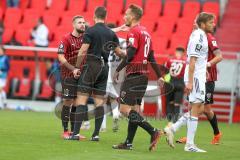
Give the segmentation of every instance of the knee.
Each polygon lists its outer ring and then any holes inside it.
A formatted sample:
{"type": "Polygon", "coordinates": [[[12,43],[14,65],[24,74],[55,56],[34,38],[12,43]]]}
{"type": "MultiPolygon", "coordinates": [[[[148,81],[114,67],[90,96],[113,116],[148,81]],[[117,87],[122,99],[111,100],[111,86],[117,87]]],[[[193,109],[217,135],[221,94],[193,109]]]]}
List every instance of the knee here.
{"type": "Polygon", "coordinates": [[[63,101],[63,105],[70,106],[73,104],[73,99],[64,99],[63,101]]]}

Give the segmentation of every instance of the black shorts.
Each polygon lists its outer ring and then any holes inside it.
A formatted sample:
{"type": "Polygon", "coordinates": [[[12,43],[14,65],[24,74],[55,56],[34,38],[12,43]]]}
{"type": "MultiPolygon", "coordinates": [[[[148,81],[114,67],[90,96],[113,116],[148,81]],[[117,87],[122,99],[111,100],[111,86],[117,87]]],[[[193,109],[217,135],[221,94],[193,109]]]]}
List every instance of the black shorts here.
{"type": "Polygon", "coordinates": [[[185,86],[184,81],[181,77],[181,79],[172,77],[170,83],[172,84],[173,88],[173,90],[165,97],[167,98],[167,102],[171,102],[171,101],[177,104],[181,104],[183,100],[184,92],[184,88],[185,86]]]}
{"type": "Polygon", "coordinates": [[[78,91],[82,93],[85,93],[90,95],[94,94],[95,95],[104,95],[106,94],[106,90],[108,75],[109,67],[106,62],[104,65],[102,62],[100,62],[96,61],[95,63],[93,62],[90,64],[87,63],[87,64],[83,66],[83,69],[79,78],[78,83],[78,91]]]}
{"type": "Polygon", "coordinates": [[[215,87],[215,82],[214,81],[210,81],[205,83],[206,89],[205,100],[205,104],[213,104],[214,103],[213,98],[214,91],[215,87]]]}
{"type": "Polygon", "coordinates": [[[129,74],[125,79],[121,87],[120,96],[120,103],[122,104],[126,104],[132,106],[136,105],[141,105],[142,99],[146,91],[146,90],[148,83],[148,78],[146,75],[142,74],[129,74]]]}
{"type": "Polygon", "coordinates": [[[78,80],[76,80],[76,79],[72,77],[67,77],[69,78],[63,78],[62,81],[62,95],[63,99],[73,99],[77,97],[77,90],[78,80]]]}

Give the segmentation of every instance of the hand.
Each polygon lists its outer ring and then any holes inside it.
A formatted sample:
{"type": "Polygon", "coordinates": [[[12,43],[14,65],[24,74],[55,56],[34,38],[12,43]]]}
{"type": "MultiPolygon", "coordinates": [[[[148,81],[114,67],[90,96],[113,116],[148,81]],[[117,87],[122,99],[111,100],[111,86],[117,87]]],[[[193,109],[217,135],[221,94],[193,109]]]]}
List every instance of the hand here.
{"type": "Polygon", "coordinates": [[[80,72],[81,74],[80,69],[75,68],[73,71],[73,75],[75,79],[78,79],[80,76],[80,72]]]}
{"type": "Polygon", "coordinates": [[[210,77],[210,75],[208,71],[206,73],[206,79],[208,80],[210,77]]]}
{"type": "Polygon", "coordinates": [[[119,72],[116,71],[113,76],[113,82],[116,83],[118,82],[119,76],[119,72]]]}
{"type": "Polygon", "coordinates": [[[119,27],[120,31],[126,32],[129,31],[130,28],[124,24],[125,25],[123,25],[119,27]]]}
{"type": "Polygon", "coordinates": [[[185,87],[185,91],[187,94],[188,95],[192,92],[193,88],[193,84],[191,83],[187,83],[185,87]]]}
{"type": "Polygon", "coordinates": [[[157,82],[161,89],[162,87],[163,89],[165,81],[164,78],[160,77],[157,82]]]}

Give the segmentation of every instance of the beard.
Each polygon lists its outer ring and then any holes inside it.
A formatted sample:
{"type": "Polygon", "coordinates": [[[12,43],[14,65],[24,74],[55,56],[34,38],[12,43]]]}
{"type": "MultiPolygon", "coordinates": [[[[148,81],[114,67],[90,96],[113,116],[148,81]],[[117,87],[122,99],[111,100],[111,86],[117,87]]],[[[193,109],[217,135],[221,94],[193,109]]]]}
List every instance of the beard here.
{"type": "Polygon", "coordinates": [[[80,34],[85,32],[85,30],[83,29],[76,29],[76,31],[80,34]]]}

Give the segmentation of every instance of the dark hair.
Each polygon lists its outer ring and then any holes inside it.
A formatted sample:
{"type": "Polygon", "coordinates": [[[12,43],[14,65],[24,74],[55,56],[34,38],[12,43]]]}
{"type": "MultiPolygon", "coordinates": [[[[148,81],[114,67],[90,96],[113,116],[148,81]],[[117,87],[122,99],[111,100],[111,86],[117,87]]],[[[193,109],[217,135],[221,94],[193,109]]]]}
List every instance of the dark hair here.
{"type": "Polygon", "coordinates": [[[97,7],[95,10],[95,13],[94,14],[96,18],[104,20],[106,19],[107,11],[105,7],[99,6],[101,7],[97,7]]]}
{"type": "Polygon", "coordinates": [[[72,19],[72,21],[73,23],[76,19],[83,18],[85,17],[79,15],[75,15],[72,19]]]}
{"type": "Polygon", "coordinates": [[[204,12],[200,12],[202,13],[198,14],[196,21],[197,24],[200,28],[201,24],[201,23],[205,23],[209,21],[210,20],[215,19],[215,15],[211,13],[204,12]]]}
{"type": "Polygon", "coordinates": [[[143,9],[140,7],[136,5],[132,4],[129,6],[129,9],[131,9],[131,11],[134,15],[136,19],[136,20],[140,20],[142,18],[143,14],[143,9]]]}
{"type": "Polygon", "coordinates": [[[116,26],[117,25],[113,23],[109,23],[106,25],[110,28],[115,28],[116,26]]]}
{"type": "Polygon", "coordinates": [[[176,48],[176,51],[185,52],[185,48],[180,46],[176,48]]]}

